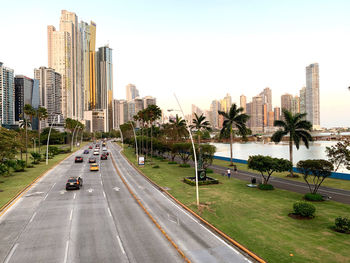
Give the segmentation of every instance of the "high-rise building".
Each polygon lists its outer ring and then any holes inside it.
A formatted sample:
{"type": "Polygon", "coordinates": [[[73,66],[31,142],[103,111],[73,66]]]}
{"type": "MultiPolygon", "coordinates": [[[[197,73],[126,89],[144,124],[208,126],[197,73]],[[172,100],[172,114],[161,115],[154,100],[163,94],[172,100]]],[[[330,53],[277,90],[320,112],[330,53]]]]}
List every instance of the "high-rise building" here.
{"type": "Polygon", "coordinates": [[[107,46],[99,48],[97,54],[97,74],[96,74],[98,82],[96,88],[96,102],[95,109],[106,109],[107,130],[109,131],[113,129],[113,123],[114,119],[113,114],[113,68],[112,53],[112,49],[107,46]]]}
{"type": "Polygon", "coordinates": [[[303,87],[300,91],[299,95],[300,93],[299,99],[300,97],[300,113],[305,113],[306,111],[306,87],[303,87]]]}
{"type": "Polygon", "coordinates": [[[126,87],[126,100],[129,101],[130,101],[138,97],[139,97],[139,92],[135,85],[133,84],[128,84],[126,87]]]}
{"type": "Polygon", "coordinates": [[[53,70],[52,68],[41,67],[38,69],[34,69],[34,76],[35,80],[38,80],[39,84],[39,96],[40,106],[46,108],[48,113],[48,117],[47,122],[43,123],[43,127],[49,124],[52,124],[53,121],[63,123],[62,104],[62,79],[61,75],[53,70]]]}
{"type": "Polygon", "coordinates": [[[294,96],[292,99],[291,111],[293,114],[300,113],[300,100],[299,96],[294,96]]]}
{"type": "Polygon", "coordinates": [[[245,112],[249,117],[250,115],[250,117],[247,122],[247,127],[251,128],[252,126],[252,103],[250,102],[248,103],[246,103],[246,112],[245,112]]]}
{"type": "Polygon", "coordinates": [[[241,95],[240,98],[240,108],[241,106],[244,110],[243,113],[246,113],[246,102],[247,104],[246,100],[246,96],[245,95],[241,95]]]}
{"type": "Polygon", "coordinates": [[[306,116],[306,120],[310,121],[313,126],[314,129],[319,129],[320,127],[320,106],[319,83],[319,66],[317,62],[306,67],[306,101],[305,99],[306,111],[307,115],[306,116]]]}
{"type": "Polygon", "coordinates": [[[15,87],[14,74],[14,70],[9,68],[5,67],[1,61],[0,64],[0,125],[15,125],[15,87]]]}
{"type": "Polygon", "coordinates": [[[211,117],[209,120],[213,128],[218,128],[219,126],[219,116],[218,111],[221,110],[221,106],[219,101],[217,100],[213,100],[210,107],[211,117]]]}
{"type": "Polygon", "coordinates": [[[15,122],[19,122],[23,117],[24,119],[24,105],[28,104],[32,105],[33,83],[34,83],[33,79],[27,77],[22,75],[16,75],[15,78],[15,122]]]}
{"type": "Polygon", "coordinates": [[[89,110],[97,108],[96,107],[96,99],[97,101],[96,94],[96,85],[97,87],[96,71],[97,67],[95,46],[96,44],[96,25],[92,20],[90,23],[89,30],[90,34],[89,53],[89,89],[90,93],[89,104],[89,110]]]}
{"type": "Polygon", "coordinates": [[[262,132],[263,130],[263,100],[261,96],[256,96],[254,97],[253,97],[251,105],[251,128],[253,132],[262,132]]]}
{"type": "Polygon", "coordinates": [[[90,26],[85,22],[81,21],[79,24],[80,37],[81,47],[81,62],[82,66],[81,77],[81,82],[83,86],[83,96],[82,100],[83,102],[84,110],[89,110],[90,108],[90,54],[90,43],[91,39],[90,30],[90,26]]]}
{"type": "Polygon", "coordinates": [[[232,100],[231,96],[227,93],[225,97],[220,101],[221,106],[221,110],[227,113],[228,113],[232,104],[232,100]]]}
{"type": "Polygon", "coordinates": [[[121,125],[127,122],[128,122],[128,105],[126,100],[114,100],[114,129],[118,129],[120,126],[121,125]]]}
{"type": "Polygon", "coordinates": [[[268,127],[274,127],[274,113],[275,112],[272,111],[268,112],[268,127]]]}
{"type": "Polygon", "coordinates": [[[200,116],[204,113],[203,112],[200,108],[193,104],[192,105],[192,110],[190,123],[192,123],[192,120],[195,119],[195,113],[198,117],[200,116]]]}
{"type": "Polygon", "coordinates": [[[272,92],[270,88],[268,87],[267,87],[258,95],[262,97],[263,103],[267,105],[267,110],[268,112],[272,111],[272,92]]]}
{"type": "Polygon", "coordinates": [[[292,102],[293,96],[290,94],[285,94],[281,96],[281,108],[282,110],[285,109],[289,111],[292,111],[292,102]]]}
{"type": "Polygon", "coordinates": [[[279,107],[275,107],[274,110],[274,120],[280,120],[281,115],[280,108],[279,107]]]}
{"type": "Polygon", "coordinates": [[[152,105],[156,105],[156,99],[155,97],[147,96],[143,98],[144,106],[143,106],[145,110],[148,106],[152,105]]]}

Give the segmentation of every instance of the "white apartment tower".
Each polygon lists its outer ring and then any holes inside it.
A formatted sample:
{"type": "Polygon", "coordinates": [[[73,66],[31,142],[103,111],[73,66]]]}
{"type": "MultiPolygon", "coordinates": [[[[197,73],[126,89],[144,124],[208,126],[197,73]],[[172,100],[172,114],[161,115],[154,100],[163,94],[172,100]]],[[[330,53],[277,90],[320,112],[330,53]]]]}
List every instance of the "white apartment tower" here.
{"type": "Polygon", "coordinates": [[[320,106],[319,83],[319,66],[317,62],[306,67],[306,85],[305,104],[306,110],[307,116],[306,114],[306,119],[312,123],[313,129],[319,129],[320,127],[320,106]]]}

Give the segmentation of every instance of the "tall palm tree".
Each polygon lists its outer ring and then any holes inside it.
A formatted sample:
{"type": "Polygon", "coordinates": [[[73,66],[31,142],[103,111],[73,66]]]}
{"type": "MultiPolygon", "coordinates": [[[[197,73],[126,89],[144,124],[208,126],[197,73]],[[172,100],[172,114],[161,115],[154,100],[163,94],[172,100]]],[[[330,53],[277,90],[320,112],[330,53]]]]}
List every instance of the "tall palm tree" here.
{"type": "Polygon", "coordinates": [[[149,120],[151,125],[151,161],[152,163],[153,149],[153,141],[152,143],[153,135],[153,125],[155,121],[161,117],[162,113],[160,108],[156,105],[149,105],[146,109],[146,110],[148,113],[149,120]]]}
{"type": "Polygon", "coordinates": [[[237,107],[236,103],[232,105],[228,113],[227,113],[223,111],[218,111],[218,113],[224,117],[223,127],[221,130],[221,134],[223,134],[227,131],[229,132],[230,136],[230,166],[233,166],[233,159],[232,146],[234,134],[233,131],[234,128],[238,129],[239,134],[243,136],[244,137],[248,134],[249,130],[246,125],[246,123],[250,117],[250,116],[242,112],[245,110],[241,107],[237,107]]]}
{"type": "Polygon", "coordinates": [[[178,141],[180,136],[181,137],[184,136],[188,134],[188,132],[186,128],[186,121],[180,117],[176,113],[175,119],[172,119],[168,122],[170,123],[170,127],[173,133],[174,136],[175,134],[176,141],[178,141]]]}
{"type": "MultiPolygon", "coordinates": [[[[312,129],[312,125],[309,121],[305,120],[306,113],[299,113],[293,114],[289,111],[285,109],[282,110],[284,120],[274,120],[274,126],[283,128],[277,131],[273,134],[271,138],[273,142],[279,143],[285,135],[289,135],[289,148],[290,160],[293,164],[293,142],[298,150],[299,148],[301,139],[307,148],[309,148],[309,142],[313,141],[311,134],[309,133],[312,129]]],[[[294,177],[292,169],[290,176],[294,177]]]]}
{"type": "Polygon", "coordinates": [[[39,120],[38,132],[39,144],[39,155],[40,153],[40,143],[41,127],[41,121],[47,119],[48,117],[48,113],[46,109],[47,108],[41,107],[39,107],[36,112],[37,112],[37,116],[39,120]]]}
{"type": "MultiPolygon", "coordinates": [[[[23,129],[25,129],[25,141],[26,153],[26,157],[27,155],[28,147],[28,143],[27,139],[28,135],[27,130],[28,127],[31,127],[31,122],[27,119],[23,118],[23,119],[19,121],[19,127],[23,129]]],[[[22,159],[22,148],[21,147],[21,151],[20,155],[21,153],[21,161],[22,159]]],[[[27,156],[26,158],[26,163],[27,161],[27,156]]]]}
{"type": "MultiPolygon", "coordinates": [[[[30,123],[32,123],[32,120],[36,113],[34,108],[29,104],[26,104],[24,107],[24,111],[23,109],[24,114],[30,117],[30,123]]],[[[26,167],[28,164],[28,131],[27,133],[28,127],[28,123],[29,123],[28,119],[24,118],[25,119],[26,119],[25,123],[26,135],[26,167]]]]}
{"type": "Polygon", "coordinates": [[[193,125],[189,126],[192,127],[190,128],[197,131],[198,143],[198,145],[200,145],[201,133],[203,131],[211,131],[211,129],[209,121],[205,121],[206,118],[202,113],[199,117],[195,112],[194,114],[195,118],[192,121],[193,125]]]}

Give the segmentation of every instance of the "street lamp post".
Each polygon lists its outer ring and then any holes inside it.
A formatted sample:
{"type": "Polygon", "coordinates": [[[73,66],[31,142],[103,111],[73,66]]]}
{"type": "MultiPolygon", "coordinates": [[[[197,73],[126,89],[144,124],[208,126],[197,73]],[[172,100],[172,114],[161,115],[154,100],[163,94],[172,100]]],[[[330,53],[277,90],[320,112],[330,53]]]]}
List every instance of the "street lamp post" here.
{"type": "Polygon", "coordinates": [[[73,131],[71,145],[71,151],[73,151],[74,137],[77,126],[78,128],[79,122],[75,127],[73,131]]]}
{"type": "MultiPolygon", "coordinates": [[[[199,207],[199,197],[198,180],[198,174],[197,159],[195,147],[193,140],[192,134],[188,124],[181,106],[175,93],[174,92],[174,96],[180,109],[180,111],[182,114],[185,121],[187,130],[188,130],[192,145],[193,149],[194,156],[195,168],[196,187],[196,202],[198,209],[199,207]]],[[[167,110],[170,111],[174,111],[172,110],[167,110]]]]}
{"type": "Polygon", "coordinates": [[[122,148],[124,148],[123,137],[122,131],[121,130],[119,125],[119,130],[121,135],[122,143],[122,148]]]}
{"type": "MultiPolygon", "coordinates": [[[[46,165],[48,165],[48,154],[49,140],[52,128],[54,123],[55,123],[56,117],[57,116],[59,115],[55,115],[53,120],[50,126],[49,134],[48,135],[47,142],[46,157],[46,165]]],[[[53,114],[55,114],[54,112],[53,114]]]]}
{"type": "Polygon", "coordinates": [[[134,127],[131,121],[130,122],[130,123],[132,127],[134,135],[136,148],[137,164],[138,162],[138,148],[136,135],[134,127]]]}

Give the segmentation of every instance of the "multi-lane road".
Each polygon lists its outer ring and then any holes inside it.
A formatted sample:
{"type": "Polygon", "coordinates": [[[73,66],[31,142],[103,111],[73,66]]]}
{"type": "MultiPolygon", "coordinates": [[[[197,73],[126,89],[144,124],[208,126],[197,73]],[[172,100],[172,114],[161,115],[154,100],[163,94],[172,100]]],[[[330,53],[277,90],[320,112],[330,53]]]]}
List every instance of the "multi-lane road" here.
{"type": "Polygon", "coordinates": [[[110,154],[108,160],[98,160],[100,167],[99,172],[90,172],[87,160],[92,153],[83,155],[83,148],[59,164],[38,182],[0,217],[0,262],[24,262],[28,263],[49,262],[57,262],[61,263],[74,262],[182,262],[186,259],[192,262],[249,262],[249,259],[204,226],[195,218],[179,206],[151,184],[132,167],[120,153],[120,149],[116,144],[108,143],[110,154]],[[72,176],[81,176],[83,180],[83,187],[79,190],[65,191],[65,184],[67,179],[72,176]],[[149,216],[130,193],[121,178],[122,177],[126,183],[148,212],[149,216]],[[74,158],[77,154],[85,157],[83,163],[74,163],[74,158]],[[119,175],[112,162],[111,157],[115,160],[119,175]],[[164,233],[173,241],[169,242],[164,233]],[[185,258],[180,254],[178,250],[184,253],[185,258]],[[154,222],[149,218],[153,216],[154,222]]]}

